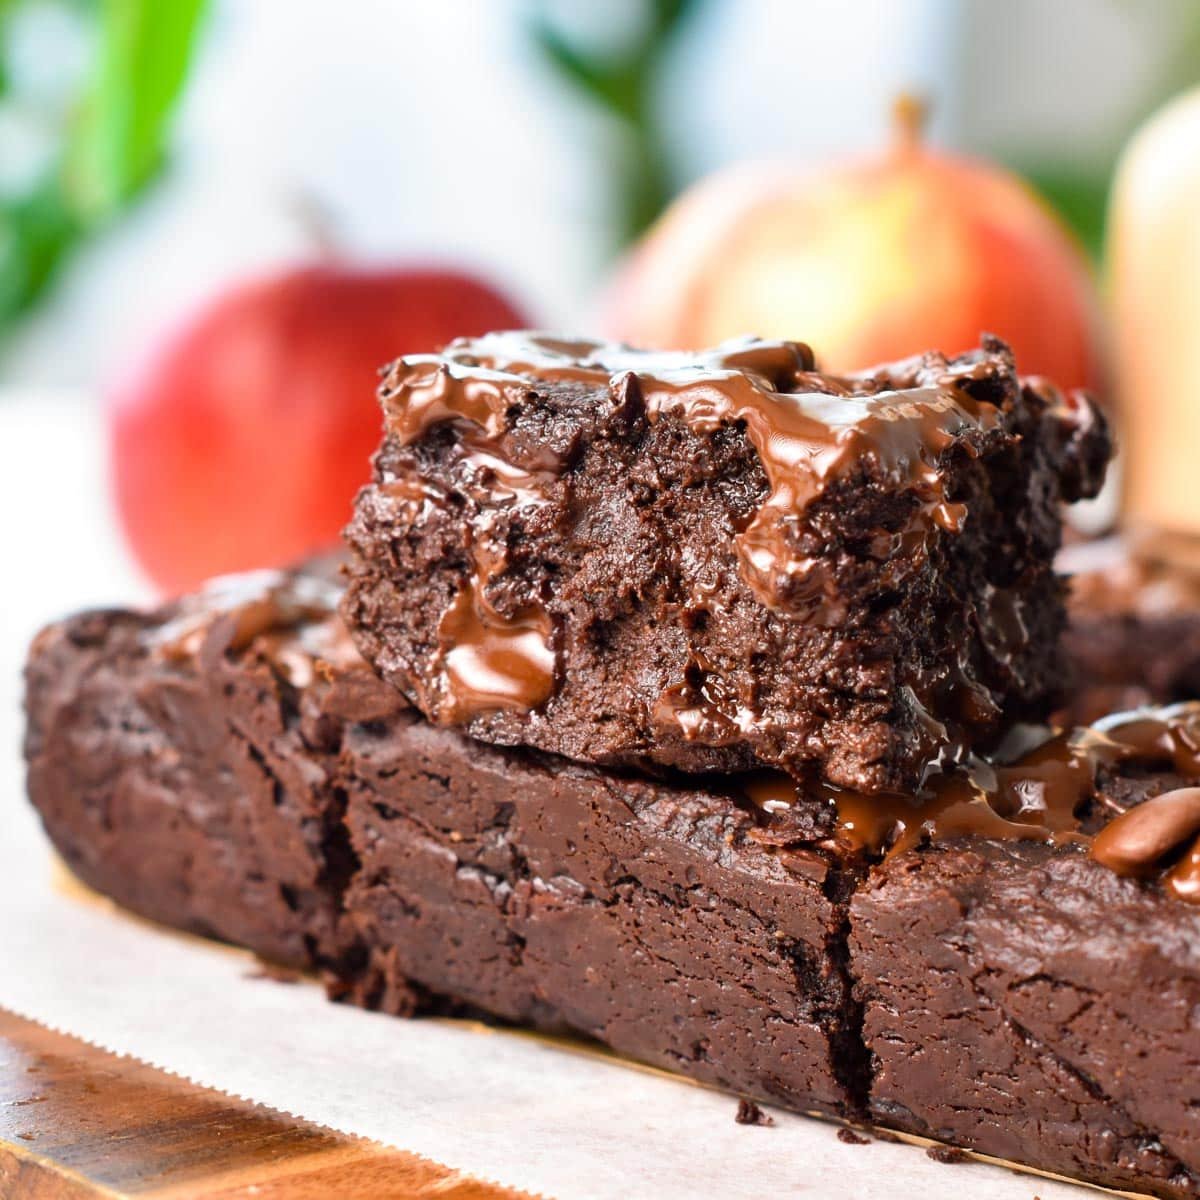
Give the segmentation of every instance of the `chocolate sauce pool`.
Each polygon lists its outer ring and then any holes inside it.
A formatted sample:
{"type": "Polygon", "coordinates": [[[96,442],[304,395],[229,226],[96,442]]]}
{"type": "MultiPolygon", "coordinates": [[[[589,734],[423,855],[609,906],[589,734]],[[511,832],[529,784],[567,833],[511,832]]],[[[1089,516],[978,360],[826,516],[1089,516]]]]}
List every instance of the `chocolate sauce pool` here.
{"type": "MultiPolygon", "coordinates": [[[[1010,761],[990,762],[978,759],[931,777],[918,796],[879,794],[864,796],[820,785],[816,793],[837,809],[836,842],[875,858],[896,856],[921,844],[965,836],[1005,840],[1035,840],[1058,846],[1075,844],[1087,847],[1094,858],[1120,875],[1161,879],[1165,888],[1181,899],[1200,903],[1200,787],[1174,789],[1124,810],[1104,799],[1109,819],[1095,836],[1084,831],[1084,819],[1093,813],[1101,774],[1131,763],[1170,771],[1185,778],[1200,780],[1200,703],[1188,702],[1113,715],[1091,726],[1064,732],[1024,730],[1027,743],[1010,761]]],[[[814,790],[779,772],[759,775],[744,789],[749,799],[766,813],[779,814],[813,798],[814,790]]]]}

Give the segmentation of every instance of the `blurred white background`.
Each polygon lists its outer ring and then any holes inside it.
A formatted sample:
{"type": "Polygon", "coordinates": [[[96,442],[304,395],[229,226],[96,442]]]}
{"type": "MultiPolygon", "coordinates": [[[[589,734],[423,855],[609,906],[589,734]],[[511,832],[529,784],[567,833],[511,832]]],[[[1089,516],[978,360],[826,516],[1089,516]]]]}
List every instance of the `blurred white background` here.
{"type": "MultiPolygon", "coordinates": [[[[375,259],[451,259],[488,275],[519,297],[543,325],[585,327],[598,288],[611,265],[612,229],[605,175],[615,131],[547,66],[529,40],[530,0],[220,0],[209,22],[176,133],[173,167],[130,219],[75,258],[53,296],[0,358],[0,382],[95,388],[171,315],[237,274],[311,252],[307,210],[323,209],[346,255],[375,259]]],[[[811,0],[708,0],[674,45],[658,99],[680,184],[734,159],[785,156],[807,161],[870,148],[886,139],[889,103],[901,89],[917,89],[934,99],[933,140],[1005,158],[1108,164],[1153,90],[1162,86],[1195,0],[811,0]]],[[[549,6],[558,23],[617,45],[641,7],[626,0],[561,0],[549,6]]],[[[55,41],[69,68],[70,38],[55,41]]],[[[43,71],[47,40],[36,43],[43,71]]]]}

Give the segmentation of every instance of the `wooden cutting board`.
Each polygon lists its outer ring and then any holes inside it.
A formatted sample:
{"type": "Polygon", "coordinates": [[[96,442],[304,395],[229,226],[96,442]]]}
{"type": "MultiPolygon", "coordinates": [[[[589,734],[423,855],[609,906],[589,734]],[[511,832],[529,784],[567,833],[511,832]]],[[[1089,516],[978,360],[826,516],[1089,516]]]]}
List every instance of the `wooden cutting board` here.
{"type": "Polygon", "coordinates": [[[135,1197],[145,1200],[230,1200],[247,1196],[262,1200],[324,1200],[328,1197],[392,1200],[527,1200],[524,1194],[478,1180],[413,1154],[343,1134],[191,1083],[135,1059],[123,1058],[0,1009],[0,1196],[7,1200],[89,1200],[135,1197]]]}

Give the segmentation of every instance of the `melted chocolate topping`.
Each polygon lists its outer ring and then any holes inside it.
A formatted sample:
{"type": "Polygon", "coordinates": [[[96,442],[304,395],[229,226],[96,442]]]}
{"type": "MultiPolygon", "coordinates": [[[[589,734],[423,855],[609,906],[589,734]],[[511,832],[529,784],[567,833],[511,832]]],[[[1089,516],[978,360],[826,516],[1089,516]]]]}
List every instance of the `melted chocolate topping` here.
{"type": "Polygon", "coordinates": [[[332,582],[314,576],[265,570],[217,579],[196,595],[181,603],[180,614],[147,636],[149,650],[172,662],[213,654],[237,653],[252,649],[269,659],[291,684],[302,689],[312,683],[318,662],[341,668],[361,661],[344,627],[335,617],[340,589],[332,582]]]}
{"type": "MultiPolygon", "coordinates": [[[[893,857],[924,843],[968,836],[1089,846],[1095,859],[1121,875],[1161,876],[1167,889],[1182,899],[1200,902],[1200,788],[1177,789],[1124,810],[1097,794],[1101,772],[1129,763],[1164,767],[1185,778],[1200,780],[1200,701],[1113,715],[1094,725],[1062,733],[1031,728],[1024,731],[1026,745],[1011,748],[1008,760],[992,763],[977,759],[931,779],[917,797],[884,794],[864,796],[821,785],[817,794],[838,812],[835,842],[875,857],[893,857]],[[1093,837],[1085,831],[1085,821],[1098,799],[1114,818],[1093,837]]],[[[767,772],[751,778],[742,789],[759,809],[773,818],[785,815],[814,791],[781,773],[767,772]]]]}
{"type": "Polygon", "coordinates": [[[478,538],[473,548],[474,571],[442,616],[438,628],[441,662],[442,694],[436,708],[440,720],[449,722],[462,721],[477,713],[506,708],[529,710],[540,706],[553,692],[556,662],[552,641],[553,629],[549,616],[540,606],[528,606],[511,615],[500,614],[487,599],[486,584],[504,565],[504,552],[491,546],[485,538],[478,538]]]}
{"type": "MultiPolygon", "coordinates": [[[[525,333],[501,333],[452,343],[443,355],[402,358],[392,366],[380,390],[388,432],[401,447],[411,445],[436,426],[453,422],[468,493],[484,512],[541,504],[565,465],[543,450],[535,462],[507,442],[506,413],[543,383],[605,386],[615,406],[638,400],[649,423],[675,418],[700,435],[734,423],[743,426],[765,473],[769,493],[736,544],[742,576],[763,605],[834,623],[841,617],[821,604],[827,588],[823,561],[798,552],[796,532],[808,507],[828,486],[866,464],[917,499],[908,527],[894,536],[908,538],[961,530],[968,513],[945,492],[941,457],[963,434],[992,430],[1001,418],[998,406],[970,395],[959,385],[995,373],[995,362],[984,359],[954,366],[935,355],[890,368],[884,375],[835,377],[817,373],[810,349],[800,343],[740,340],[703,353],[647,353],[619,345],[525,333]]],[[[546,612],[534,608],[503,616],[487,599],[487,585],[504,564],[492,550],[481,550],[476,529],[470,573],[440,621],[443,676],[438,713],[443,720],[460,720],[497,707],[533,709],[550,697],[554,679],[553,626],[546,612]]],[[[657,716],[704,740],[736,735],[740,714],[683,684],[676,694],[664,695],[657,716]]],[[[381,489],[421,489],[413,479],[382,479],[381,489]]]]}

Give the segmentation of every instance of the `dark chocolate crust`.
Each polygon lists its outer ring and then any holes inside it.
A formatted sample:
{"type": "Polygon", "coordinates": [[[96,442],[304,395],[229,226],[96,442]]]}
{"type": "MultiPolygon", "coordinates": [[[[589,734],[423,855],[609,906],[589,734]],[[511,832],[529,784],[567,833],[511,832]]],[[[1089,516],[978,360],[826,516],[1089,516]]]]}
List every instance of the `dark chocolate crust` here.
{"type": "MultiPolygon", "coordinates": [[[[468,1008],[537,1027],[574,1029],[639,1059],[786,1107],[865,1119],[1091,1181],[1171,1197],[1200,1195],[1200,1131],[1191,1087],[1200,1052],[1193,1014],[1200,1005],[1200,909],[1170,896],[1158,881],[1120,878],[1079,845],[953,836],[875,861],[830,833],[824,798],[787,807],[753,780],[640,779],[527,751],[490,748],[424,721],[354,657],[323,592],[277,580],[144,614],[90,613],[46,630],[34,644],[28,670],[29,790],[57,847],[87,882],[149,917],[232,940],[287,964],[324,970],[341,998],[398,1013],[468,1008]]],[[[1101,827],[1105,816],[1196,781],[1192,734],[1171,741],[1146,722],[1109,731],[1150,750],[1107,756],[1080,818],[1084,835],[1101,827]]]]}
{"type": "Polygon", "coordinates": [[[585,762],[703,771],[743,769],[767,763],[858,790],[912,789],[930,760],[988,740],[1005,720],[1044,718],[1061,686],[1062,586],[1050,567],[1060,536],[1059,503],[1095,491],[1110,448],[1104,423],[1087,400],[1020,383],[1002,342],[954,359],[931,355],[848,379],[818,375],[805,347],[755,342],[707,355],[691,372],[609,346],[501,341],[452,345],[445,360],[401,360],[381,390],[389,428],[347,534],[354,561],[343,615],[363,655],[429,717],[494,743],[531,746],[585,762]],[[489,703],[450,669],[452,654],[478,651],[487,637],[502,638],[508,670],[518,663],[507,697],[489,703]],[[761,449],[789,421],[806,421],[806,448],[782,466],[761,449]],[[714,392],[729,411],[762,420],[712,418],[714,392]]]}

